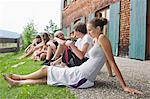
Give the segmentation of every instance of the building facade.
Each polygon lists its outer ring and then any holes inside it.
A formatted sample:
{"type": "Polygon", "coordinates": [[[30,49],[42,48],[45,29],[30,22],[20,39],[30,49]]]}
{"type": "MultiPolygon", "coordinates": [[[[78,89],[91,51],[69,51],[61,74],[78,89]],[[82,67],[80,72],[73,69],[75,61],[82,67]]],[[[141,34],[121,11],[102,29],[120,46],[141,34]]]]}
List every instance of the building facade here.
{"type": "Polygon", "coordinates": [[[73,31],[73,27],[76,22],[78,21],[85,22],[85,23],[95,17],[96,17],[96,13],[97,13],[101,12],[103,17],[107,18],[108,19],[107,32],[106,36],[107,35],[111,42],[113,51],[113,54],[117,56],[127,57],[137,59],[143,60],[148,59],[150,58],[150,7],[147,5],[150,5],[150,1],[148,0],[62,0],[62,27],[66,36],[70,34],[69,33],[73,31]]]}

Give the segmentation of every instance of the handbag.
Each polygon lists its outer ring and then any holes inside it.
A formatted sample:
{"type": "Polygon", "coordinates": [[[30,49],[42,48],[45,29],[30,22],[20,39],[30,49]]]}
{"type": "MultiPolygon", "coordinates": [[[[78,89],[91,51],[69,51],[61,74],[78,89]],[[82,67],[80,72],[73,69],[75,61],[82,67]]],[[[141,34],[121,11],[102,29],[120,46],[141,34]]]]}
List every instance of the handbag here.
{"type": "Polygon", "coordinates": [[[84,62],[88,60],[88,58],[86,57],[81,60],[71,51],[71,48],[70,50],[67,46],[63,54],[62,61],[62,62],[66,63],[67,66],[70,67],[78,66],[82,64],[84,62]]]}

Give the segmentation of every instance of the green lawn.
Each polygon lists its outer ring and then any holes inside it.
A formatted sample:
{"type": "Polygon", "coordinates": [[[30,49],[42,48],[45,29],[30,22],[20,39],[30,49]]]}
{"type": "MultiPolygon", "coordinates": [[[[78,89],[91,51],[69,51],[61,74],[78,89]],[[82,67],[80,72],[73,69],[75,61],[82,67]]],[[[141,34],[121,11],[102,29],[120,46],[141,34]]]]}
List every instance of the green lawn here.
{"type": "Polygon", "coordinates": [[[8,53],[6,54],[0,54],[0,99],[75,99],[75,95],[72,93],[71,93],[69,89],[65,87],[58,87],[47,85],[27,85],[16,87],[9,87],[7,82],[4,79],[2,75],[7,73],[11,73],[26,74],[30,73],[34,71],[35,71],[41,67],[41,62],[34,61],[28,58],[27,58],[20,60],[15,59],[20,56],[21,56],[21,53],[8,53]]]}

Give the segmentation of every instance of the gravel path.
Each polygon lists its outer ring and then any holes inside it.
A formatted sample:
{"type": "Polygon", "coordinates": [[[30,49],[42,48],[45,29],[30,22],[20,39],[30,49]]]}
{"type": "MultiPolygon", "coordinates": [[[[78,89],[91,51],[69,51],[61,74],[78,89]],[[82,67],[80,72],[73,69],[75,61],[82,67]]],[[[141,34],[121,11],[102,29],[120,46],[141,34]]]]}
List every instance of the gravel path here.
{"type": "Polygon", "coordinates": [[[71,89],[72,92],[76,95],[77,99],[150,99],[150,61],[140,61],[131,59],[116,57],[115,60],[119,67],[126,82],[126,84],[137,89],[142,91],[145,95],[146,96],[134,95],[130,94],[123,91],[116,77],[108,77],[108,74],[106,68],[105,68],[106,66],[103,67],[100,73],[99,73],[95,82],[95,86],[91,88],[85,89],[71,89]]]}

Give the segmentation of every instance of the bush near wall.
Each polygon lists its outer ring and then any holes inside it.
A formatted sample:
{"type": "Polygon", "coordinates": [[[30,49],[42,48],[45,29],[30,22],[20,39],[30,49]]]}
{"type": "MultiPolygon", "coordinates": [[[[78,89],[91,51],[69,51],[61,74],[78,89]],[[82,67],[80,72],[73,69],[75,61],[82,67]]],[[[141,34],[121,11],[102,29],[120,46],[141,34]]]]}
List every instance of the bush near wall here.
{"type": "Polygon", "coordinates": [[[22,49],[25,49],[28,45],[32,43],[32,36],[36,34],[37,33],[37,29],[36,31],[34,23],[32,20],[29,24],[28,22],[27,24],[24,28],[24,30],[22,36],[22,49]]]}

